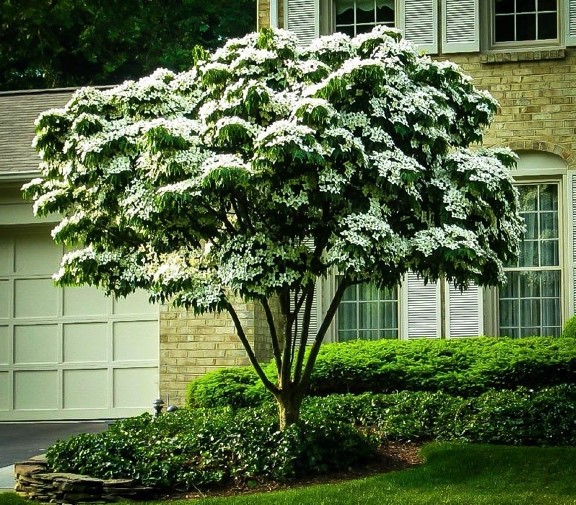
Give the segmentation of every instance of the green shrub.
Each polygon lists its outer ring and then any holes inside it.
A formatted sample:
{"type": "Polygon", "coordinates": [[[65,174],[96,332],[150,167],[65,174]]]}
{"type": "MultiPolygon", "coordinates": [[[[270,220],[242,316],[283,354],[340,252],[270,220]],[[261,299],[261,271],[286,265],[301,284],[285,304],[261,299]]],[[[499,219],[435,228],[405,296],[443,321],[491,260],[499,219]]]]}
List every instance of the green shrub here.
{"type": "Polygon", "coordinates": [[[565,338],[576,338],[576,315],[573,315],[572,317],[567,320],[564,326],[562,333],[562,337],[565,338]]]}
{"type": "Polygon", "coordinates": [[[230,481],[245,481],[258,478],[282,479],[339,469],[367,461],[376,454],[376,441],[350,426],[317,412],[282,432],[278,430],[274,409],[269,408],[232,410],[227,408],[209,410],[199,409],[192,411],[181,410],[155,419],[148,415],[116,422],[105,433],[80,435],[63,442],[58,442],[47,451],[48,462],[55,471],[82,473],[99,478],[132,478],[144,484],[161,488],[176,488],[189,489],[201,486],[220,485],[230,481]]]}
{"type": "Polygon", "coordinates": [[[186,402],[187,406],[194,408],[209,408],[229,406],[235,408],[244,408],[262,404],[269,395],[260,383],[259,379],[252,367],[242,367],[226,368],[207,373],[200,378],[188,383],[186,402]]]}
{"type": "MultiPolygon", "coordinates": [[[[399,341],[395,340],[357,341],[324,345],[319,354],[312,378],[310,394],[319,396],[340,393],[391,393],[403,390],[441,392],[469,397],[477,396],[493,388],[514,390],[519,387],[535,389],[566,383],[576,384],[576,339],[534,337],[518,339],[478,337],[464,339],[399,341]]],[[[227,405],[236,407],[253,406],[269,398],[252,369],[248,367],[222,370],[210,373],[192,382],[188,392],[188,405],[195,407],[210,407],[227,405]]],[[[270,366],[267,371],[273,376],[273,371],[270,366]]]]}
{"type": "Polygon", "coordinates": [[[390,394],[330,395],[326,397],[310,397],[304,402],[302,415],[305,419],[308,411],[320,412],[332,419],[373,429],[381,439],[400,441],[455,440],[479,443],[489,443],[525,445],[572,445],[576,443],[576,385],[559,385],[537,391],[523,388],[514,391],[506,390],[492,390],[474,398],[465,398],[440,392],[417,392],[407,391],[390,394]]]}

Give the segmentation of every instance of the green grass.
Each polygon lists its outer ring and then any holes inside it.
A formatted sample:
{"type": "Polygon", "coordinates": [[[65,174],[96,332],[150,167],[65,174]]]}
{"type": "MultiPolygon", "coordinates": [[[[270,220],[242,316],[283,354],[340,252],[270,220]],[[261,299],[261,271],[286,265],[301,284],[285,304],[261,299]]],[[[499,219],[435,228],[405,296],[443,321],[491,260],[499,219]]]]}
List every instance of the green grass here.
{"type": "MultiPolygon", "coordinates": [[[[331,484],[294,488],[286,491],[190,501],[184,500],[172,501],[169,505],[256,505],[260,504],[289,505],[300,505],[310,503],[317,505],[339,504],[384,505],[576,505],[576,448],[565,448],[513,447],[446,443],[426,445],[422,451],[427,461],[422,465],[408,470],[389,473],[362,479],[331,484]]],[[[28,503],[11,493],[0,494],[0,505],[24,505],[28,503]]]]}
{"type": "MultiPolygon", "coordinates": [[[[268,504],[281,505],[300,505],[310,503],[317,505],[339,504],[386,505],[559,505],[576,504],[576,448],[515,447],[453,444],[430,444],[422,449],[427,462],[421,466],[407,470],[346,482],[298,488],[280,492],[198,500],[194,505],[268,504]]],[[[175,502],[170,505],[177,505],[184,502],[175,502]]]]}

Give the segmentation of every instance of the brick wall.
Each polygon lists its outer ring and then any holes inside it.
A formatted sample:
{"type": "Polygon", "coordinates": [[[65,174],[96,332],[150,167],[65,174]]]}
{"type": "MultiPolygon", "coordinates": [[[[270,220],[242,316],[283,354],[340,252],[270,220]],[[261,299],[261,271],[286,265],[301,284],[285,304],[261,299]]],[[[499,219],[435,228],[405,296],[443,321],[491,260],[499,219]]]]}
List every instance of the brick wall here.
{"type": "MultiPolygon", "coordinates": [[[[232,366],[250,365],[246,353],[237,335],[236,330],[228,313],[212,313],[196,317],[193,312],[164,306],[160,312],[160,393],[165,402],[168,397],[171,404],[182,405],[184,400],[188,383],[195,378],[215,369],[232,366]]],[[[253,303],[244,303],[240,301],[233,304],[242,322],[245,333],[252,346],[259,361],[268,361],[271,356],[271,346],[268,329],[261,305],[253,303]]]]}
{"type": "Polygon", "coordinates": [[[567,162],[568,168],[576,168],[576,48],[556,51],[531,51],[516,53],[494,55],[464,54],[454,55],[449,58],[463,67],[464,71],[473,77],[475,85],[488,91],[499,101],[500,109],[491,127],[485,134],[485,144],[507,146],[515,150],[533,150],[544,151],[561,156],[567,162]]]}

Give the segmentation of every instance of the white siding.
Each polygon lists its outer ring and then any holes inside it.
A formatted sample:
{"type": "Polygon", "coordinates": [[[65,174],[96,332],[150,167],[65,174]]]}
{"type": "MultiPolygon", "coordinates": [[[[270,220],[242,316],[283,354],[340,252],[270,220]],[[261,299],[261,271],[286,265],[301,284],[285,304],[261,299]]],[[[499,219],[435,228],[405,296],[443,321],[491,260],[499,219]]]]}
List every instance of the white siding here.
{"type": "Polygon", "coordinates": [[[442,53],[471,52],[478,52],[480,47],[479,42],[479,4],[478,0],[445,0],[442,4],[442,53]]]}

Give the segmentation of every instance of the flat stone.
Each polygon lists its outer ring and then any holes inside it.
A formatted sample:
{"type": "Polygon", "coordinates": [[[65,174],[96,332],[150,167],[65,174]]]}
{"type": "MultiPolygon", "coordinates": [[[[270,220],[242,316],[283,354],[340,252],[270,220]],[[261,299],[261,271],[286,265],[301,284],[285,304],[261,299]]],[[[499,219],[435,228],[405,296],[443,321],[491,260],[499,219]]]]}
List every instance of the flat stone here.
{"type": "Polygon", "coordinates": [[[103,481],[103,484],[105,488],[125,487],[129,487],[133,485],[135,480],[131,479],[109,479],[103,481]]]}

